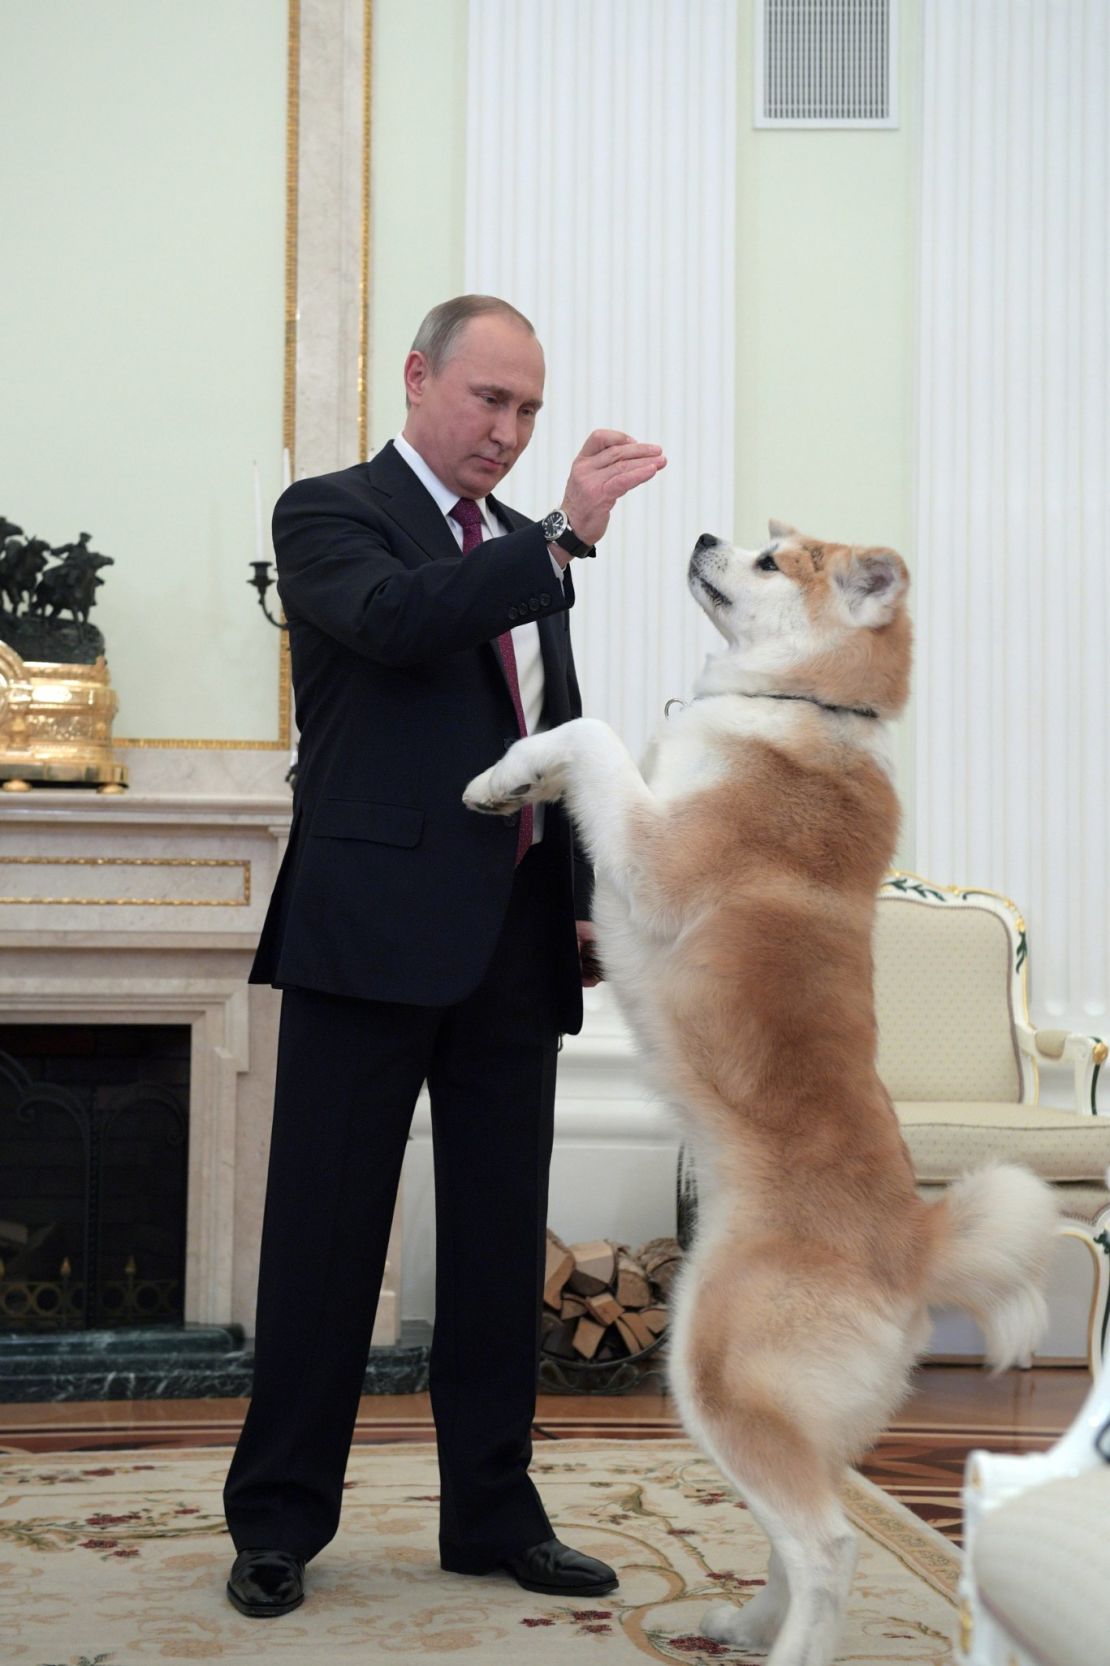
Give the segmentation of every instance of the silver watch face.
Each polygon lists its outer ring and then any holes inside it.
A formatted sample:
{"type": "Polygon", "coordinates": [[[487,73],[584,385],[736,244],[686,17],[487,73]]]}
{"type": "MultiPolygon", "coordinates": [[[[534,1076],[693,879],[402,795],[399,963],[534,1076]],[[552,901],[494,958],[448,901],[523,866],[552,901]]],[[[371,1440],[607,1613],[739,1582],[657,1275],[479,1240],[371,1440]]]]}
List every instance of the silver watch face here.
{"type": "Polygon", "coordinates": [[[567,517],[563,511],[556,509],[547,516],[542,523],[545,539],[549,542],[555,541],[566,531],[569,524],[567,517]]]}

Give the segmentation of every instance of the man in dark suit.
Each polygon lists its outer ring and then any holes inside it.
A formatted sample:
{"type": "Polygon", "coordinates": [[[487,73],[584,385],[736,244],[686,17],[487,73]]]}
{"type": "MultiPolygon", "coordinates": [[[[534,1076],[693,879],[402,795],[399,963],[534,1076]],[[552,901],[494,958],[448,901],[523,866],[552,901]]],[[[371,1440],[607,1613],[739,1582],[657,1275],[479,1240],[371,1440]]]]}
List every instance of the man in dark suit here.
{"type": "Polygon", "coordinates": [[[426,1080],[432,1105],[437,1235],[436,1316],[430,1375],[441,1471],[440,1552],[442,1567],[467,1575],[506,1570],[530,1591],[599,1597],[617,1583],[613,1570],[557,1541],[529,1475],[558,1033],[579,1030],[590,877],[558,806],[506,820],[469,815],[460,799],[465,784],[521,734],[581,713],[568,627],[572,555],[592,554],[618,498],[665,466],[659,449],[610,430],[593,433],[574,462],[560,508],[536,524],[492,496],[529,440],[543,399],[544,360],[530,323],[504,301],[466,295],[429,313],[405,362],[406,428],[367,463],[289,487],[273,520],[280,593],[287,618],[301,747],[290,837],[251,977],[283,990],[273,1127],[260,1264],[253,1397],[224,1492],[236,1552],[227,1592],[239,1611],[257,1617],[286,1613],[302,1601],[304,1564],[334,1536],[406,1140],[416,1098],[426,1080]]]}

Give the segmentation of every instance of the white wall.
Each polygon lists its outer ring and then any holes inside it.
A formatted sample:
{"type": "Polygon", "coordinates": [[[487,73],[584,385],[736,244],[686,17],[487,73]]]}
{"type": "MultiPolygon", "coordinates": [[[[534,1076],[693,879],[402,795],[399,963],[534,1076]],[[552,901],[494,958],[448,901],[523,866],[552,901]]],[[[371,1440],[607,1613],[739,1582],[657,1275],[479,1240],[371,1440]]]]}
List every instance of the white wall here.
{"type": "Polygon", "coordinates": [[[0,510],[26,530],[60,544],[89,529],[96,548],[114,558],[92,619],[104,632],[120,708],[115,732],[136,737],[277,738],[276,633],[260,619],[246,581],[255,549],[251,462],[260,459],[267,510],[280,486],[286,83],[286,10],[274,0],[118,0],[92,5],[0,0],[0,104],[6,152],[0,171],[0,218],[6,249],[0,329],[0,510]]]}
{"type": "MultiPolygon", "coordinates": [[[[899,128],[891,130],[754,129],[752,125],[752,30],[740,28],[737,214],[736,525],[745,543],[762,539],[768,517],[780,518],[820,537],[891,545],[905,555],[914,573],[922,556],[914,544],[913,479],[918,176],[920,152],[921,0],[900,0],[899,128]]],[[[904,810],[900,863],[912,867],[913,709],[898,727],[898,782],[904,810]]]]}

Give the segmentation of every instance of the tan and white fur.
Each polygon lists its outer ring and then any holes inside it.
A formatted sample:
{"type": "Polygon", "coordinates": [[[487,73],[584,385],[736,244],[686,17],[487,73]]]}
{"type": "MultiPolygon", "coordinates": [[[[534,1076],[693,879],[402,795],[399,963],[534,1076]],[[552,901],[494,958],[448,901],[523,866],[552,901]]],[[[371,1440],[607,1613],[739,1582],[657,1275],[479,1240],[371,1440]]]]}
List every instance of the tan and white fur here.
{"type": "Polygon", "coordinates": [[[704,1635],[749,1651],[770,1651],[770,1666],[827,1666],[833,1659],[856,1559],[856,1538],[837,1496],[839,1479],[889,1421],[928,1333],[928,1304],[958,1304],[980,1319],[993,1365],[1012,1364],[1033,1349],[1045,1324],[1043,1286],[1056,1213],[1049,1189],[1025,1170],[1003,1164],[968,1175],[932,1206],[921,1202],[890,1100],[877,1075],[871,951],[875,893],[893,855],[899,814],[885,726],[907,700],[911,654],[906,566],[895,552],[820,542],[772,522],[769,545],[751,552],[703,534],[689,561],[689,587],[726,642],[707,662],[692,700],[664,725],[645,777],[606,724],[585,718],[521,740],[465,790],[472,809],[505,814],[523,802],[564,798],[597,870],[595,918],[603,970],[696,1151],[701,1196],[697,1234],[676,1294],[671,1349],[673,1390],[685,1425],[740,1493],[772,1542],[767,1584],[740,1608],[720,1602],[701,1619],[704,1635]]]}

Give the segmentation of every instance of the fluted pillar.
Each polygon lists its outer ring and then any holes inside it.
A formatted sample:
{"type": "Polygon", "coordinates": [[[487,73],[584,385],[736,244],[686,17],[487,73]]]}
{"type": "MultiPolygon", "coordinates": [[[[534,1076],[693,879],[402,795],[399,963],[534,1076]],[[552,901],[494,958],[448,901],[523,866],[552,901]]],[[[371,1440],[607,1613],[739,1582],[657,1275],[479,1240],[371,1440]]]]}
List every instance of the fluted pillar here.
{"type": "Polygon", "coordinates": [[[1106,204],[1110,195],[1110,12],[1101,0],[976,0],[924,0],[920,383],[916,595],[918,631],[915,865],[930,876],[1002,889],[1022,905],[1029,920],[1034,1003],[1039,1018],[1090,1032],[1106,1029],[1110,972],[1110,695],[1107,640],[1110,621],[1110,427],[1106,418],[1110,333],[1106,204]]]}
{"type": "Polygon", "coordinates": [[[737,7],[729,0],[472,0],[469,23],[466,287],[503,295],[533,319],[548,356],[547,402],[531,447],[512,473],[510,501],[536,515],[558,504],[570,461],[590,429],[605,425],[663,444],[669,469],[618,508],[598,559],[576,570],[575,644],[588,710],[611,721],[637,754],[657,724],[665,698],[686,692],[713,636],[684,589],[685,559],[701,530],[730,534],[733,519],[736,52],[737,7]]]}

